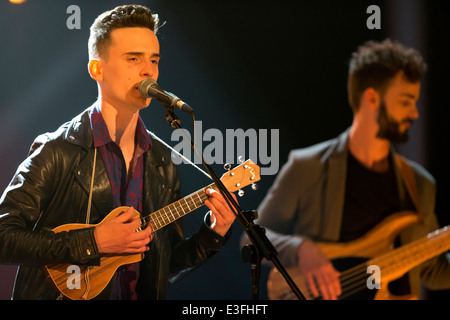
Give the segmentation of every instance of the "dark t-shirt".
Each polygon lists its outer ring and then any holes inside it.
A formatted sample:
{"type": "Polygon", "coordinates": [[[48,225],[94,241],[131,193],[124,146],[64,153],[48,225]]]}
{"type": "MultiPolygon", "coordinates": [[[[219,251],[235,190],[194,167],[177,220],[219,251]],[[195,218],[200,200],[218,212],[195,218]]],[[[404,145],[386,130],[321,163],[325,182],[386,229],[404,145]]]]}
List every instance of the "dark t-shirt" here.
{"type": "Polygon", "coordinates": [[[369,169],[364,166],[349,152],[348,157],[347,176],[343,219],[342,224],[340,241],[344,242],[353,240],[359,238],[388,216],[400,210],[401,207],[399,199],[396,177],[393,164],[389,162],[389,169],[384,172],[376,172],[369,169]]]}
{"type": "MultiPolygon", "coordinates": [[[[401,210],[415,210],[410,198],[406,196],[406,203],[401,204],[399,198],[396,176],[391,155],[389,158],[389,169],[384,172],[376,172],[365,167],[349,152],[348,157],[347,177],[344,208],[341,229],[340,241],[345,242],[357,239],[373,228],[385,218],[390,215],[401,210]]],[[[390,283],[389,288],[393,294],[408,294],[409,288],[406,276],[390,283]]],[[[399,239],[396,239],[395,246],[399,246],[399,239]]]]}

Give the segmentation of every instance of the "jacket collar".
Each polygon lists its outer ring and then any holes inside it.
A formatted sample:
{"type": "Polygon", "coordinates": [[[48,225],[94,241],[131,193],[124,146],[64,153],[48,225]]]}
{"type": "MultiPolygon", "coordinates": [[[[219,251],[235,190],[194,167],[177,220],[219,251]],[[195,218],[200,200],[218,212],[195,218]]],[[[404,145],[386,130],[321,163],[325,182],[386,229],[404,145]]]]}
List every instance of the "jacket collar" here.
{"type": "MultiPolygon", "coordinates": [[[[73,144],[79,145],[85,149],[90,149],[94,147],[94,139],[90,122],[89,116],[96,104],[95,103],[74,118],[69,122],[65,137],[64,136],[65,140],[73,144]]],[[[152,143],[151,137],[152,138],[156,137],[152,133],[145,128],[145,125],[140,118],[137,129],[142,131],[140,140],[141,146],[145,151],[151,149],[152,143]]]]}
{"type": "Polygon", "coordinates": [[[349,129],[348,129],[336,138],[325,153],[321,159],[322,163],[327,163],[326,169],[328,178],[326,182],[324,206],[324,221],[328,223],[323,223],[321,232],[327,240],[336,240],[339,238],[341,226],[344,205],[347,168],[346,164],[348,152],[348,145],[349,129]]]}
{"type": "Polygon", "coordinates": [[[90,111],[92,110],[93,106],[91,106],[85,110],[80,114],[75,117],[68,123],[68,126],[64,139],[70,143],[78,145],[82,147],[87,150],[94,147],[94,143],[93,136],[90,124],[89,115],[90,111]]]}

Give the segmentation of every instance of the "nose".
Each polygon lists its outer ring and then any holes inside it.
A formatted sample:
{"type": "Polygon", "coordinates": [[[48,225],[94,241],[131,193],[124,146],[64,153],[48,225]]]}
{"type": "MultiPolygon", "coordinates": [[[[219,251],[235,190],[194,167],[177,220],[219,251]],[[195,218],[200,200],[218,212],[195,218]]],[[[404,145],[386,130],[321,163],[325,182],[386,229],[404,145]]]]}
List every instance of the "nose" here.
{"type": "Polygon", "coordinates": [[[140,73],[141,77],[146,78],[152,78],[156,80],[155,77],[155,75],[157,79],[158,73],[158,67],[150,61],[146,61],[143,65],[140,73]]]}
{"type": "Polygon", "coordinates": [[[417,104],[414,104],[412,109],[410,113],[410,118],[413,119],[418,119],[419,117],[419,112],[417,106],[417,104]]]}

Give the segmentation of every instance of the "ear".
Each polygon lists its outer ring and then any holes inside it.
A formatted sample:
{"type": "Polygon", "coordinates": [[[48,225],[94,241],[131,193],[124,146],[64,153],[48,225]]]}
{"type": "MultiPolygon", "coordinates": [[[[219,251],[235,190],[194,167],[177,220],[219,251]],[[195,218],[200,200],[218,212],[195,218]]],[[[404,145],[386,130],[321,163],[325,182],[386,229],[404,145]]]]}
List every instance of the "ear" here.
{"type": "Polygon", "coordinates": [[[381,97],[378,91],[371,87],[369,87],[363,92],[362,99],[362,103],[367,106],[373,111],[375,111],[379,106],[381,101],[381,97]]]}
{"type": "Polygon", "coordinates": [[[88,70],[91,77],[93,79],[97,81],[102,81],[103,79],[103,75],[102,71],[103,71],[100,60],[92,59],[94,60],[90,60],[88,66],[88,70]]]}

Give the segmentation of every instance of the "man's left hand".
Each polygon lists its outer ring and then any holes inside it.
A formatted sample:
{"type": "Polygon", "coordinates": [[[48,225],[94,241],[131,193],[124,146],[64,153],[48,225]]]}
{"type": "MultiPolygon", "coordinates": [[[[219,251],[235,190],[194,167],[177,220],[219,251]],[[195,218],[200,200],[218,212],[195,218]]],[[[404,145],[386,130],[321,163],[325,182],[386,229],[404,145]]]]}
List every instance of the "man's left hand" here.
{"type": "MultiPolygon", "coordinates": [[[[221,194],[217,191],[213,189],[208,189],[206,192],[209,197],[205,202],[205,204],[211,211],[210,217],[211,223],[211,229],[223,237],[227,233],[234,221],[236,217],[229,207],[226,201],[221,194]]],[[[237,203],[236,196],[232,192],[231,194],[237,203]]]]}

